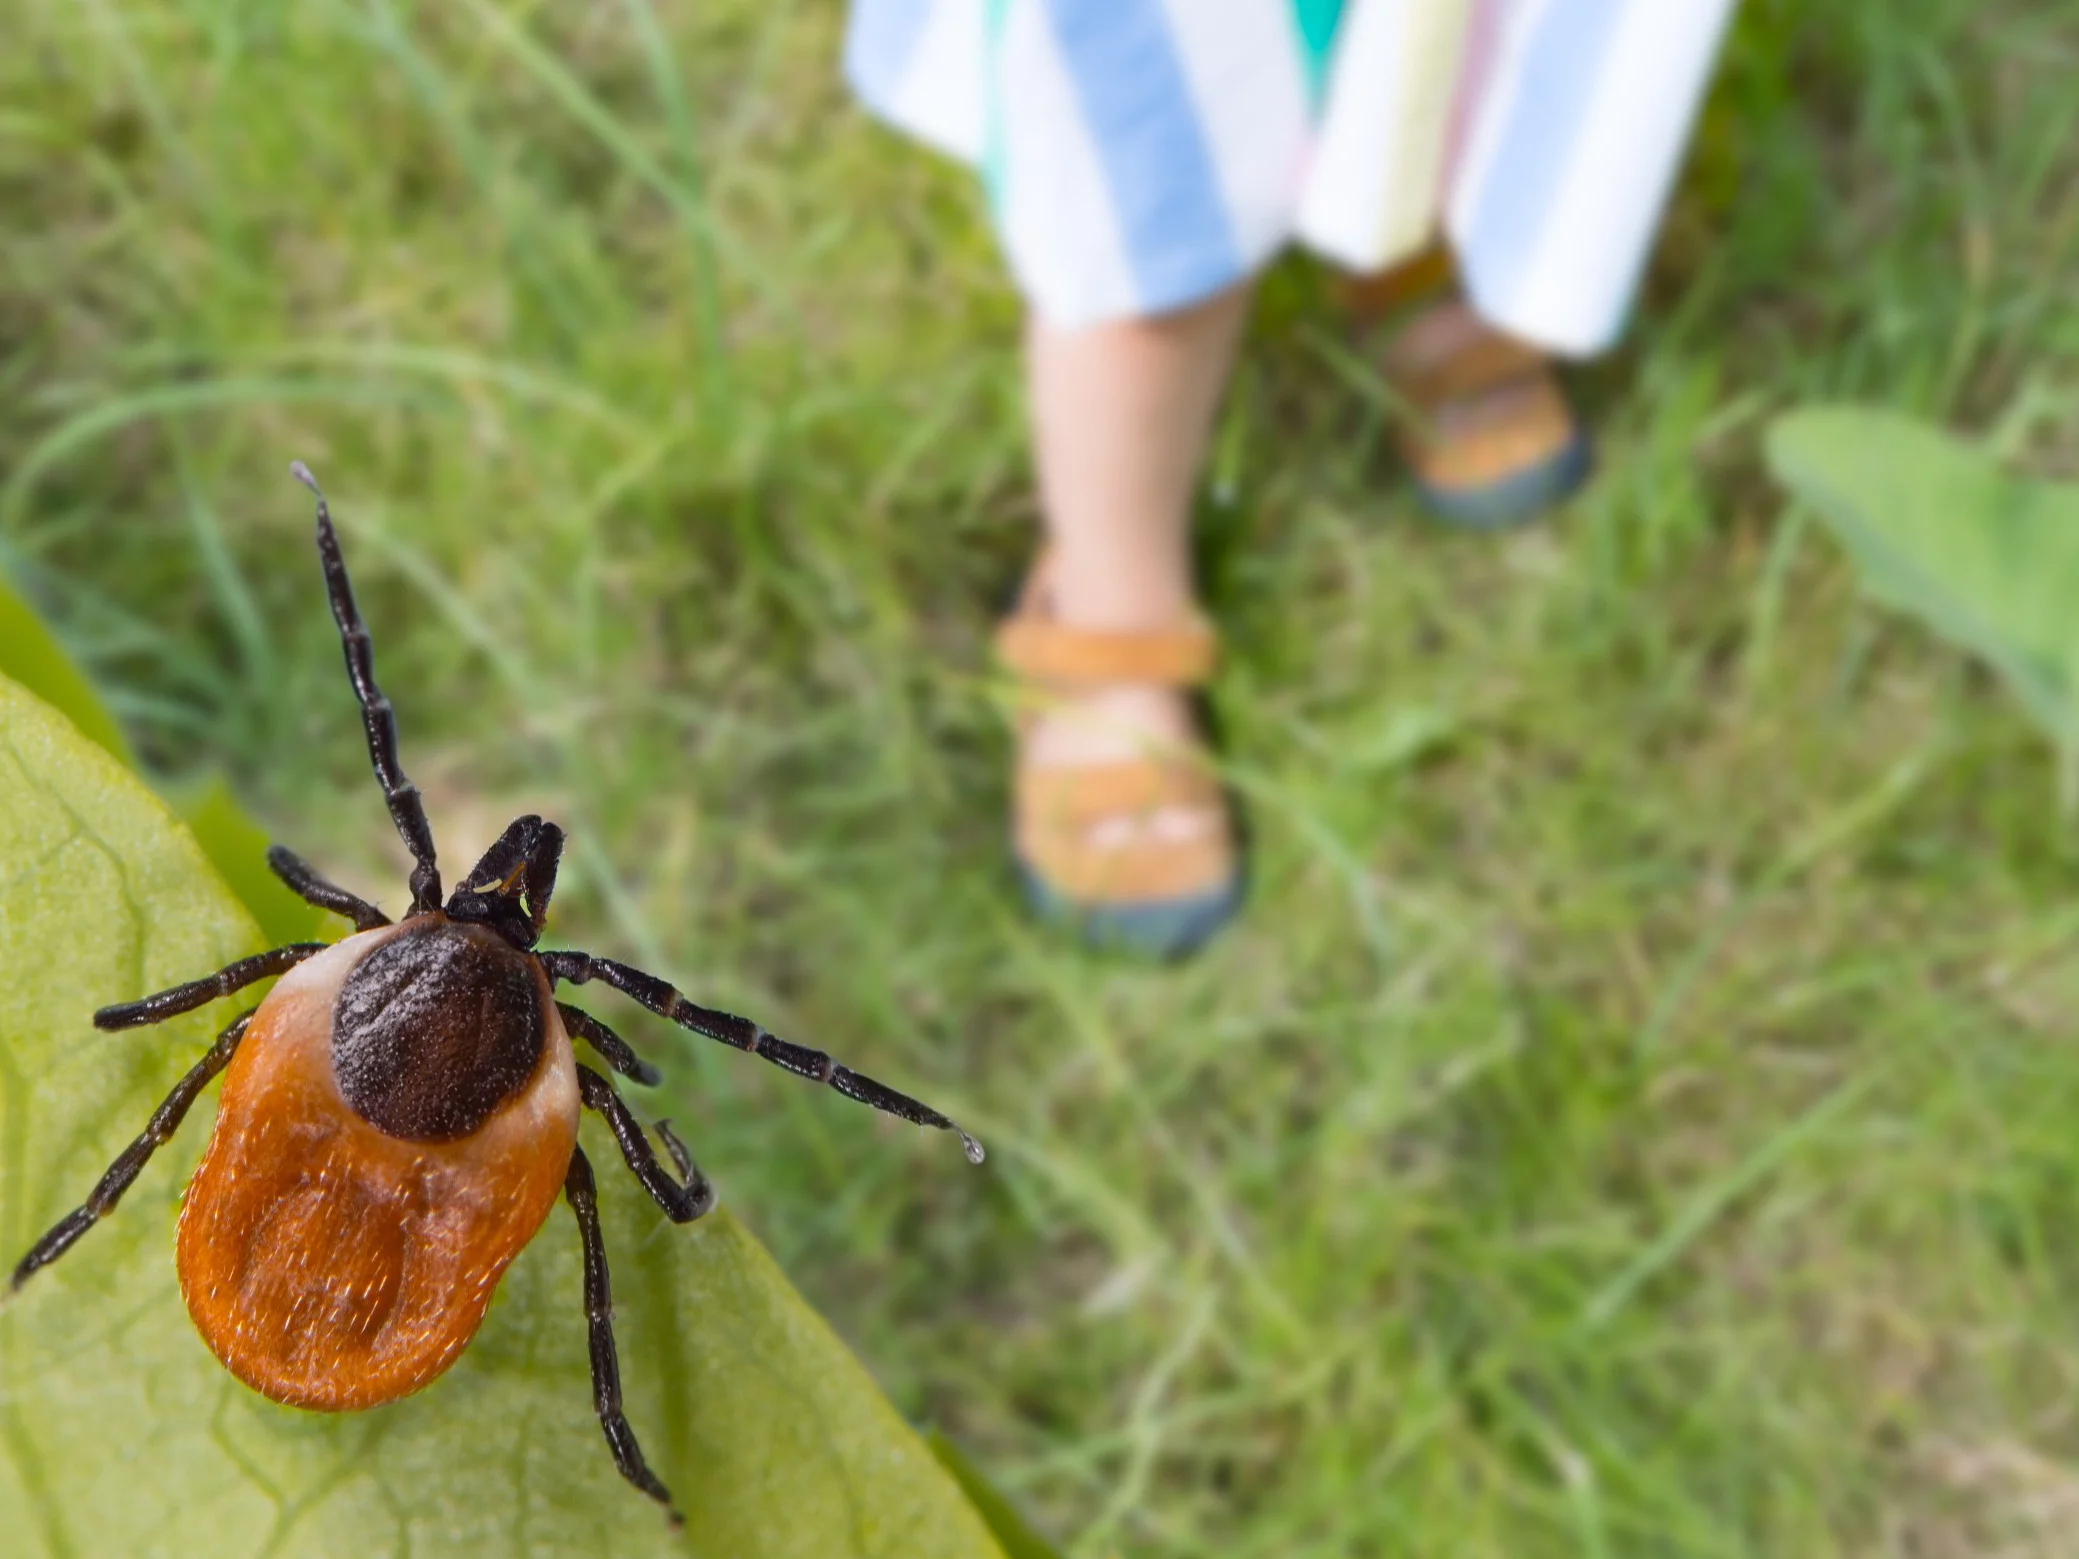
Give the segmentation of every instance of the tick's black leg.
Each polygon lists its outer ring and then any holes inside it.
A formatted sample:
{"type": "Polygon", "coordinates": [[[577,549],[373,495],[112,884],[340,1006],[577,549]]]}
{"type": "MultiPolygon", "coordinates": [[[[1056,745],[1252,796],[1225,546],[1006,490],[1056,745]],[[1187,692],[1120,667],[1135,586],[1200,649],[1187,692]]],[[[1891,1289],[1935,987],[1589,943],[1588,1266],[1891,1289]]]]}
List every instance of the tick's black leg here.
{"type": "Polygon", "coordinates": [[[580,1064],[577,1068],[582,1103],[604,1117],[628,1165],[654,1201],[675,1223],[690,1223],[710,1211],[716,1203],[712,1187],[665,1121],[654,1125],[680,1171],[683,1183],[674,1180],[658,1161],[637,1118],[605,1077],[580,1064]]]}
{"type": "Polygon", "coordinates": [[[105,1031],[156,1023],[227,996],[259,980],[283,973],[328,947],[326,943],[310,942],[290,944],[240,960],[209,976],[130,1002],[101,1007],[93,1016],[94,1025],[105,1031]]]}
{"type": "Polygon", "coordinates": [[[598,1213],[594,1172],[581,1148],[574,1149],[566,1180],[565,1193],[577,1221],[583,1247],[585,1301],[596,1412],[619,1472],[631,1483],[664,1506],[674,1526],[683,1524],[679,1513],[674,1507],[668,1490],[649,1468],[623,1412],[617,1352],[613,1333],[610,1281],[598,1213]]]}
{"type": "Polygon", "coordinates": [[[656,1068],[640,1058],[625,1040],[600,1020],[572,1005],[559,1002],[557,1007],[568,1032],[586,1040],[612,1070],[643,1086],[656,1087],[662,1080],[662,1075],[656,1068]]]}
{"type": "Polygon", "coordinates": [[[9,1291],[18,1289],[30,1275],[60,1257],[114,1207],[145,1166],[154,1151],[169,1140],[202,1090],[230,1061],[253,1013],[248,1011],[223,1030],[208,1052],[178,1083],[150,1119],[143,1133],[118,1156],[82,1205],[53,1226],[14,1267],[9,1291]]]}
{"type": "Polygon", "coordinates": [[[960,1138],[970,1161],[979,1165],[984,1159],[983,1146],[948,1117],[914,1099],[834,1062],[826,1053],[778,1039],[749,1019],[693,1005],[662,979],[620,963],[574,951],[558,951],[540,955],[551,980],[580,984],[596,979],[615,988],[652,1011],[696,1033],[755,1054],[795,1074],[825,1084],[849,1098],[916,1124],[951,1131],[960,1138]]]}
{"type": "Polygon", "coordinates": [[[434,843],[420,794],[401,769],[397,749],[397,731],[393,708],[374,681],[372,643],[357,608],[327,503],[310,470],[299,461],[291,463],[291,474],[317,496],[316,536],[331,607],[340,635],[348,672],[361,708],[374,772],[382,787],[393,821],[416,863],[411,878],[414,913],[440,909],[442,895],[434,843]]]}
{"type": "Polygon", "coordinates": [[[268,865],[289,889],[307,902],[350,919],[359,932],[379,928],[393,923],[380,909],[326,880],[298,855],[281,845],[271,845],[266,856],[268,865]]]}

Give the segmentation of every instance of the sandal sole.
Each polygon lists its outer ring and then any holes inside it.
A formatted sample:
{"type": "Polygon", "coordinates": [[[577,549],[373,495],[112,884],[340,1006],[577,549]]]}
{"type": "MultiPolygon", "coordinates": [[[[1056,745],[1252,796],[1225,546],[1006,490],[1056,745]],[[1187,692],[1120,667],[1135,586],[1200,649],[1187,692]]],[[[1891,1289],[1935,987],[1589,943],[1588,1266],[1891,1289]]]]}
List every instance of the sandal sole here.
{"type": "Polygon", "coordinates": [[[1586,480],[1593,467],[1592,444],[1585,433],[1577,432],[1569,443],[1545,459],[1510,476],[1477,488],[1451,489],[1433,487],[1418,478],[1411,478],[1420,502],[1434,519],[1455,529],[1489,532],[1512,528],[1531,521],[1575,492],[1586,480]]]}
{"type": "Polygon", "coordinates": [[[1085,905],[1058,894],[1022,859],[1015,862],[1027,902],[1041,921],[1071,928],[1086,945],[1099,950],[1128,952],[1164,960],[1180,959],[1195,952],[1237,914],[1245,895],[1239,874],[1217,889],[1180,898],[1121,904],[1085,905]]]}

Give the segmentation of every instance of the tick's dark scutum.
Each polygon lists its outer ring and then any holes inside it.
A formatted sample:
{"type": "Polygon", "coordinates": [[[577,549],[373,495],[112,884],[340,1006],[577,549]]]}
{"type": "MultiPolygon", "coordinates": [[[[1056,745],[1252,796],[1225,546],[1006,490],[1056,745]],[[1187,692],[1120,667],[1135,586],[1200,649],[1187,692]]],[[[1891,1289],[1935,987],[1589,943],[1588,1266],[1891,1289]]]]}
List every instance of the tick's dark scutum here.
{"type": "Polygon", "coordinates": [[[540,978],[529,957],[483,928],[428,916],[371,951],[348,974],[334,1006],[331,1042],[334,1073],[346,1102],[360,1115],[391,1137],[441,1142],[468,1136],[529,1081],[539,1063],[546,1037],[540,978]]]}

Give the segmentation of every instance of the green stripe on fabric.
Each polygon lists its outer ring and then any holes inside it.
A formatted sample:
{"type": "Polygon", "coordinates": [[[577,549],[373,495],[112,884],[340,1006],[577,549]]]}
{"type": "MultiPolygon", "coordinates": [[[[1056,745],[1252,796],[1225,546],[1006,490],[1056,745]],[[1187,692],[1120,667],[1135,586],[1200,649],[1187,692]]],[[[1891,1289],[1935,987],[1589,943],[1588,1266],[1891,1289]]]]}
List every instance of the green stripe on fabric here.
{"type": "Polygon", "coordinates": [[[1343,9],[1344,0],[1292,0],[1296,29],[1300,38],[1310,91],[1317,107],[1324,92],[1327,64],[1343,9]]]}
{"type": "Polygon", "coordinates": [[[1002,91],[1002,45],[1010,0],[988,0],[985,11],[984,110],[984,141],[980,171],[985,191],[993,212],[1000,218],[1005,204],[1007,154],[1002,91]]]}

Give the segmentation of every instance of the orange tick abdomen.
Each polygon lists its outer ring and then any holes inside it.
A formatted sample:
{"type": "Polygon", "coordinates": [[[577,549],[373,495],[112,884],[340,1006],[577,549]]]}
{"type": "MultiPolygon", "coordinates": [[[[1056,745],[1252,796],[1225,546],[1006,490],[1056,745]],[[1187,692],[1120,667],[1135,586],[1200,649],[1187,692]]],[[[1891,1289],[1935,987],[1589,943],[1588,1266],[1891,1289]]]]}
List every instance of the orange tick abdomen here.
{"type": "Polygon", "coordinates": [[[176,1258],[183,1296],[203,1340],[234,1375],[273,1400],[319,1410],[352,1410],[387,1402],[424,1386],[451,1364],[475,1333],[504,1270],[540,1227],[563,1188],[576,1138],[579,1097],[571,1045],[536,964],[547,1041],[531,1076],[472,1133],[450,1141],[408,1140],[382,1132],[348,1105],[336,1076],[331,1038],[335,1005],[348,973],[378,946],[413,929],[410,922],[353,935],[286,974],[256,1012],[225,1076],[215,1129],[182,1203],[176,1258]]]}

